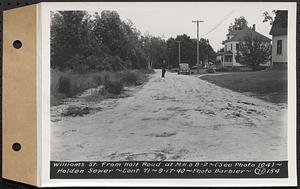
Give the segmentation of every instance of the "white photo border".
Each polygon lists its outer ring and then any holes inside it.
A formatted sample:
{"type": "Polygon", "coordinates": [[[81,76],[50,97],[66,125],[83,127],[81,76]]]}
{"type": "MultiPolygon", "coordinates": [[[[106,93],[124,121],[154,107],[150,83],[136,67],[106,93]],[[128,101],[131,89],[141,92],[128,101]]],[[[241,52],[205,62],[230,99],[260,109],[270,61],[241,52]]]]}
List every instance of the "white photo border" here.
{"type": "Polygon", "coordinates": [[[296,34],[297,2],[96,2],[86,2],[82,3],[76,2],[69,3],[63,2],[47,3],[43,2],[38,5],[38,29],[38,44],[39,49],[38,58],[39,62],[37,70],[37,74],[38,88],[37,92],[38,98],[38,139],[39,142],[38,147],[38,185],[44,187],[87,186],[212,186],[216,187],[221,186],[277,186],[297,186],[296,133],[297,103],[296,66],[296,34]],[[188,3],[192,3],[210,6],[220,6],[220,4],[228,6],[256,6],[260,8],[267,7],[271,7],[275,10],[288,10],[288,133],[288,178],[256,179],[165,179],[74,179],[70,180],[62,179],[50,179],[50,137],[51,133],[50,128],[50,41],[50,12],[61,10],[96,10],[95,7],[112,8],[117,5],[123,6],[127,8],[134,5],[141,5],[145,6],[152,3],[159,4],[170,4],[178,6],[188,3]]]}

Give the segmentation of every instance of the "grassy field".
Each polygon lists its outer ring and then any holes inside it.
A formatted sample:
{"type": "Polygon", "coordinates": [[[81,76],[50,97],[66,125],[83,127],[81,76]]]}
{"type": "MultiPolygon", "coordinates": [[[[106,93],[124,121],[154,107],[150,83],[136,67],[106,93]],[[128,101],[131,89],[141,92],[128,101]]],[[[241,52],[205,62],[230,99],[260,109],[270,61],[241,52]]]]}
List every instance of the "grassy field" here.
{"type": "Polygon", "coordinates": [[[269,71],[246,72],[240,72],[228,73],[228,72],[223,75],[207,75],[200,78],[203,79],[222,87],[226,88],[249,95],[271,102],[276,103],[287,103],[287,70],[267,70],[269,71]]]}

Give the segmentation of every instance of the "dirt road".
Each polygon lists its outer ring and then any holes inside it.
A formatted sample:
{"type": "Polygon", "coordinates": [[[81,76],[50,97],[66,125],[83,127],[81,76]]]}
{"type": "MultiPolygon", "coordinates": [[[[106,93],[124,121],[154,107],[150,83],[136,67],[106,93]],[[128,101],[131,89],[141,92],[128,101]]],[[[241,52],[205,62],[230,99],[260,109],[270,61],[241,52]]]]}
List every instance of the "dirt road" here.
{"type": "Polygon", "coordinates": [[[145,85],[130,97],[115,99],[109,99],[102,101],[97,105],[102,107],[99,112],[81,117],[68,117],[51,123],[51,160],[69,161],[86,160],[96,161],[111,160],[121,161],[126,160],[180,160],[184,161],[227,160],[287,160],[287,154],[286,131],[287,125],[286,121],[287,111],[285,107],[269,103],[228,90],[202,80],[194,76],[180,75],[172,73],[167,73],[165,78],[160,78],[160,71],[157,71],[145,85]]]}

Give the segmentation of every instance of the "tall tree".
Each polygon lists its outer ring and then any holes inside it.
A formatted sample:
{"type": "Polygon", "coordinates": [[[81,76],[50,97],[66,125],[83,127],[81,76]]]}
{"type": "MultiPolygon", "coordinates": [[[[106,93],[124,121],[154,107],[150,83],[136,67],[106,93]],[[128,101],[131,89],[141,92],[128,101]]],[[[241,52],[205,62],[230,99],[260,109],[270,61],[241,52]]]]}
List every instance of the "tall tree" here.
{"type": "Polygon", "coordinates": [[[252,69],[254,71],[258,69],[260,64],[264,64],[271,60],[271,45],[269,42],[265,42],[257,38],[253,38],[250,36],[246,36],[248,37],[245,37],[244,41],[239,43],[239,50],[237,54],[237,61],[243,64],[250,66],[252,69]]]}
{"type": "Polygon", "coordinates": [[[239,18],[235,18],[234,23],[230,23],[232,24],[230,25],[228,30],[229,32],[232,31],[237,30],[241,30],[245,27],[248,26],[248,22],[244,16],[240,16],[239,18]]]}
{"type": "Polygon", "coordinates": [[[200,46],[199,50],[200,52],[199,51],[200,60],[202,61],[203,67],[205,62],[205,61],[214,62],[215,62],[216,58],[216,53],[213,49],[209,43],[209,40],[207,39],[202,39],[204,38],[200,39],[199,48],[200,46]]]}
{"type": "MultiPolygon", "coordinates": [[[[196,39],[192,39],[188,36],[185,34],[181,35],[178,35],[175,39],[173,38],[168,39],[167,42],[168,49],[167,51],[169,63],[171,65],[174,67],[178,67],[178,43],[175,41],[181,41],[181,54],[180,61],[183,63],[187,63],[191,66],[192,66],[196,65],[197,61],[197,41],[196,39]]],[[[206,39],[201,38],[199,42],[199,59],[204,65],[204,63],[208,58],[210,62],[214,62],[216,57],[216,53],[210,45],[208,40],[206,39]]]]}
{"type": "Polygon", "coordinates": [[[172,36],[171,38],[170,38],[166,41],[167,45],[167,61],[168,65],[174,68],[179,67],[178,62],[178,45],[176,41],[172,36]]]}
{"type": "Polygon", "coordinates": [[[102,11],[100,15],[96,13],[94,22],[95,24],[94,30],[97,40],[107,48],[109,52],[108,53],[112,58],[114,60],[121,60],[119,61],[110,61],[114,63],[113,69],[132,68],[146,68],[146,59],[142,47],[140,32],[135,28],[133,24],[130,20],[124,21],[121,20],[119,14],[115,11],[102,11]]]}
{"type": "Polygon", "coordinates": [[[263,22],[269,22],[271,26],[272,25],[274,24],[272,23],[278,23],[282,24],[282,27],[287,27],[288,17],[288,11],[284,10],[274,10],[270,13],[266,11],[263,14],[263,22]]]}
{"type": "Polygon", "coordinates": [[[141,41],[142,39],[143,45],[143,49],[145,53],[147,59],[147,63],[148,63],[150,67],[155,68],[160,68],[163,61],[167,59],[167,46],[166,41],[159,37],[155,37],[150,35],[145,35],[147,36],[142,36],[141,41]]]}
{"type": "Polygon", "coordinates": [[[120,55],[122,50],[121,50],[124,44],[125,46],[126,41],[125,37],[124,30],[122,27],[122,22],[119,15],[116,11],[102,11],[100,16],[97,12],[95,16],[95,21],[94,31],[97,38],[99,42],[106,46],[110,52],[110,54],[114,56],[116,55],[120,55]]]}
{"type": "Polygon", "coordinates": [[[81,66],[94,66],[89,64],[94,64],[99,62],[97,57],[104,56],[101,44],[96,41],[92,30],[93,24],[88,13],[84,11],[61,11],[52,13],[51,32],[51,67],[54,68],[66,69],[67,68],[73,68],[79,64],[83,64],[81,66]],[[88,60],[94,60],[92,61],[88,61],[87,60],[88,64],[84,64],[85,63],[84,59],[88,57],[88,60]]]}
{"type": "Polygon", "coordinates": [[[124,34],[125,40],[121,49],[120,57],[130,65],[129,68],[146,68],[146,60],[145,55],[142,48],[142,43],[141,38],[140,31],[136,29],[133,23],[129,20],[125,21],[122,21],[122,27],[121,25],[124,34]]]}
{"type": "Polygon", "coordinates": [[[82,30],[83,26],[83,21],[87,16],[86,12],[80,11],[60,11],[62,12],[57,12],[52,15],[51,32],[51,66],[54,67],[58,66],[63,68],[67,66],[66,61],[72,58],[76,53],[80,51],[80,45],[81,41],[79,41],[83,36],[82,30]]]}

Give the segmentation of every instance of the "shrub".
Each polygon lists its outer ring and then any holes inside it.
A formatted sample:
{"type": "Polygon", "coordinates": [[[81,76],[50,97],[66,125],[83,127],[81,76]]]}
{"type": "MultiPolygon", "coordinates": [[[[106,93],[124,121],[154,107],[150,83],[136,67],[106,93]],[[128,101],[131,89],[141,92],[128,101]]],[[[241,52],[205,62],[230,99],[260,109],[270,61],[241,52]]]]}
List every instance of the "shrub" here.
{"type": "Polygon", "coordinates": [[[71,94],[71,82],[70,78],[63,76],[62,75],[59,79],[58,86],[58,92],[59,92],[66,95],[66,96],[70,96],[71,94]]]}
{"type": "Polygon", "coordinates": [[[103,80],[101,75],[97,75],[94,77],[94,81],[95,81],[97,85],[102,85],[103,84],[103,80]]]}
{"type": "Polygon", "coordinates": [[[155,70],[153,69],[144,69],[140,70],[141,73],[148,74],[154,74],[155,72],[155,70]]]}
{"type": "Polygon", "coordinates": [[[209,68],[205,71],[207,71],[207,73],[215,73],[215,70],[213,68],[209,68]]]}
{"type": "Polygon", "coordinates": [[[120,80],[120,76],[117,74],[113,72],[104,72],[103,75],[103,82],[104,88],[108,93],[116,95],[119,95],[123,89],[123,84],[120,80]]]}
{"type": "Polygon", "coordinates": [[[82,116],[86,114],[89,114],[90,112],[90,108],[88,107],[79,107],[74,105],[70,105],[66,110],[66,111],[61,114],[64,116],[70,116],[74,117],[78,116],[82,116]]]}
{"type": "Polygon", "coordinates": [[[121,81],[127,85],[137,85],[139,80],[139,74],[137,72],[131,71],[126,71],[122,73],[121,76],[121,81]]]}
{"type": "Polygon", "coordinates": [[[123,85],[120,81],[116,80],[105,80],[104,87],[107,92],[112,94],[119,95],[123,89],[123,85]]]}
{"type": "Polygon", "coordinates": [[[66,98],[66,95],[65,95],[61,93],[55,93],[55,90],[54,93],[51,91],[50,102],[51,106],[57,106],[63,103],[63,100],[62,99],[66,98]]]}

